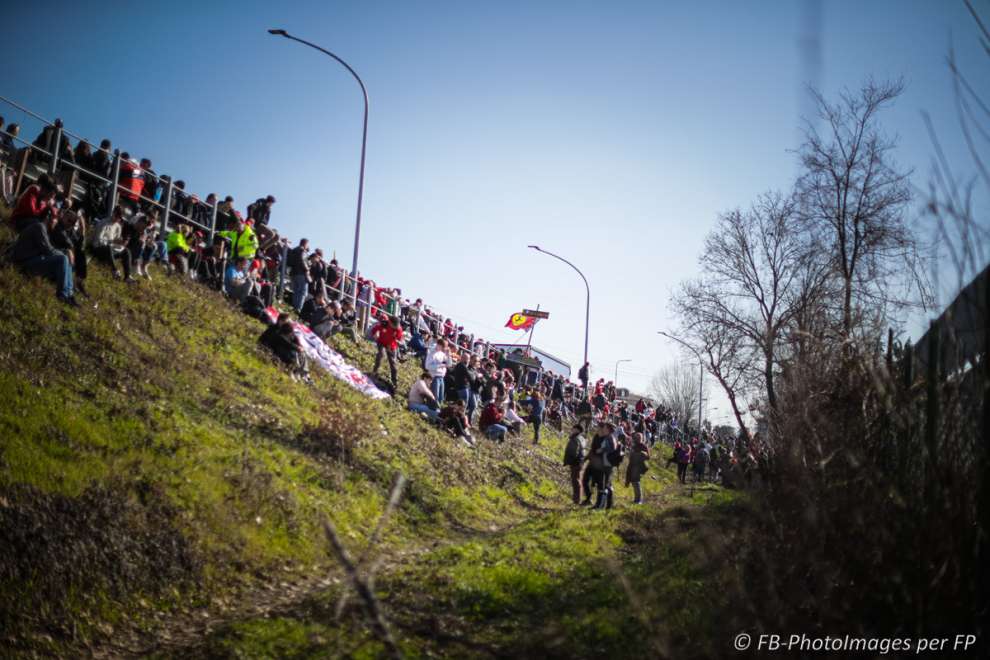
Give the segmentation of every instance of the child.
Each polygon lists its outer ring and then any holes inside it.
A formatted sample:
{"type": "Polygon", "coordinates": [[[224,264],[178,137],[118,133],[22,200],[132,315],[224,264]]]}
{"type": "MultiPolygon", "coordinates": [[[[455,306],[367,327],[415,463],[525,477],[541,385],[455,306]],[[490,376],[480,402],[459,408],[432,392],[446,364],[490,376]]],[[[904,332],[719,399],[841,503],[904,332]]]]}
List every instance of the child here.
{"type": "Polygon", "coordinates": [[[643,500],[640,482],[642,475],[649,469],[648,460],[650,457],[649,449],[644,440],[643,434],[639,432],[633,433],[633,449],[629,456],[629,461],[626,473],[626,486],[632,485],[634,490],[635,497],[634,504],[642,504],[643,500]]]}

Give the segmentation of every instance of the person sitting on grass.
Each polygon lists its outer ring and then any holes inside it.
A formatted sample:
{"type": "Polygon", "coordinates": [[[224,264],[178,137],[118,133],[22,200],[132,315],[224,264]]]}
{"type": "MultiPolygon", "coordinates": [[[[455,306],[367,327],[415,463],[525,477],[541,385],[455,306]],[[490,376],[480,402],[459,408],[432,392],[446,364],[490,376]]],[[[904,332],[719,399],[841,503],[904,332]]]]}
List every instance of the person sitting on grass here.
{"type": "Polygon", "coordinates": [[[10,262],[26,273],[43,276],[56,282],[58,299],[71,306],[79,306],[74,296],[72,265],[68,256],[54,248],[50,241],[49,231],[54,229],[57,220],[55,214],[50,214],[45,220],[31,223],[19,234],[11,249],[10,262]]]}
{"type": "Polygon", "coordinates": [[[262,334],[259,339],[260,343],[270,349],[280,361],[284,363],[290,370],[294,379],[300,376],[308,382],[308,368],[307,361],[300,342],[294,331],[291,318],[288,314],[283,312],[279,317],[277,323],[269,326],[262,334]]]}
{"type": "Polygon", "coordinates": [[[94,256],[110,265],[115,278],[120,279],[121,275],[118,265],[118,261],[123,265],[123,276],[126,282],[135,282],[132,273],[131,254],[126,248],[123,236],[123,223],[124,213],[122,207],[116,206],[110,216],[97,224],[90,240],[90,246],[94,256]]]}
{"type": "Polygon", "coordinates": [[[521,434],[522,429],[525,425],[525,420],[517,413],[514,401],[506,395],[498,395],[496,400],[500,408],[504,411],[503,424],[515,435],[521,434]]]}
{"type": "Polygon", "coordinates": [[[387,357],[390,371],[391,383],[393,393],[397,387],[396,355],[399,342],[403,339],[403,334],[398,317],[393,316],[382,320],[372,329],[372,334],[377,344],[377,352],[373,370],[373,374],[377,377],[383,354],[387,357]]]}
{"type": "Polygon", "coordinates": [[[36,183],[27,187],[18,198],[11,213],[10,218],[16,232],[20,233],[30,224],[37,221],[43,221],[54,208],[56,197],[59,192],[59,188],[48,174],[41,174],[36,183]]]}
{"type": "Polygon", "coordinates": [[[352,341],[357,341],[357,335],[356,328],[357,322],[356,313],[353,304],[349,299],[345,299],[340,304],[341,308],[340,317],[341,332],[352,338],[352,341]]]}
{"type": "Polygon", "coordinates": [[[337,331],[338,323],[333,310],[326,300],[322,289],[317,289],[312,297],[307,298],[303,305],[300,317],[310,328],[314,333],[322,339],[326,339],[337,331]]]}
{"type": "Polygon", "coordinates": [[[443,407],[438,417],[443,421],[445,428],[457,437],[461,438],[468,446],[474,447],[474,441],[467,428],[467,418],[465,412],[465,403],[461,400],[456,400],[443,407]]]}
{"type": "Polygon", "coordinates": [[[239,304],[243,302],[247,297],[255,292],[255,283],[250,277],[247,271],[247,266],[248,260],[244,258],[239,258],[229,262],[225,275],[225,289],[228,295],[239,304]]]}
{"type": "Polygon", "coordinates": [[[439,415],[438,411],[440,407],[433,394],[430,388],[430,383],[432,379],[429,373],[424,371],[419,378],[415,381],[410,389],[408,397],[408,410],[415,412],[422,413],[432,420],[437,420],[439,415]]]}
{"type": "Polygon", "coordinates": [[[62,212],[59,220],[49,237],[53,247],[62,252],[68,257],[72,265],[74,277],[74,287],[82,295],[87,295],[84,285],[84,281],[87,275],[87,254],[85,250],[84,239],[86,228],[85,220],[81,213],[66,209],[62,212]]]}
{"type": "Polygon", "coordinates": [[[169,232],[166,238],[166,247],[169,263],[179,275],[187,275],[189,271],[189,254],[191,250],[188,241],[191,231],[190,226],[183,224],[179,224],[173,231],[169,232]]]}
{"type": "Polygon", "coordinates": [[[648,461],[650,457],[650,451],[642,433],[636,431],[632,437],[632,449],[629,455],[629,462],[627,466],[625,482],[626,486],[632,485],[634,490],[634,504],[643,504],[643,499],[642,492],[640,483],[642,476],[649,468],[648,461]]]}
{"type": "Polygon", "coordinates": [[[509,429],[503,423],[503,413],[493,398],[486,404],[481,413],[479,421],[479,429],[489,438],[499,442],[503,442],[509,429]]]}

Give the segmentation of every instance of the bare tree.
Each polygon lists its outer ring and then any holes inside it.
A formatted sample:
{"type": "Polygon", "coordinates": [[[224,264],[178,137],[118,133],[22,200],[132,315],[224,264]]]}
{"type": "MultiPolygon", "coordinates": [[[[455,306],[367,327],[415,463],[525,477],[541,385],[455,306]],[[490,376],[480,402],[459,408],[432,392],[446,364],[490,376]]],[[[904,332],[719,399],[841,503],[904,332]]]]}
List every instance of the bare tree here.
{"type": "Polygon", "coordinates": [[[755,352],[747,347],[744,339],[725,318],[719,318],[709,313],[700,313],[701,309],[696,303],[701,285],[697,282],[686,282],[681,285],[681,290],[673,297],[673,307],[683,324],[679,334],[695,347],[706,361],[705,368],[716,379],[728,398],[733,414],[744,437],[749,437],[749,431],[744,421],[741,407],[754,382],[758,382],[758,372],[754,372],[755,352]]]}
{"type": "Polygon", "coordinates": [[[704,326],[711,339],[718,339],[718,325],[736,337],[722,340],[731,353],[741,357],[748,349],[760,356],[760,378],[764,385],[767,403],[771,411],[776,409],[777,400],[774,382],[778,346],[782,331],[793,315],[789,292],[798,272],[798,266],[808,250],[798,231],[796,207],[793,197],[769,191],[761,196],[748,211],[735,210],[721,215],[716,227],[707,237],[700,261],[702,276],[700,280],[684,285],[675,302],[675,308],[687,327],[704,326]]]}
{"type": "Polygon", "coordinates": [[[799,154],[804,171],[798,182],[802,212],[809,229],[829,255],[832,271],[841,284],[842,336],[848,341],[856,324],[855,308],[859,306],[887,314],[892,310],[921,302],[926,304],[930,296],[918,243],[904,215],[912,198],[908,180],[910,172],[899,170],[891,156],[897,140],[883,134],[878,119],[880,111],[894,101],[904,88],[900,81],[877,83],[870,79],[857,93],[843,92],[836,103],[829,103],[819,92],[813,91],[824,128],[821,132],[809,123],[799,154]],[[917,289],[921,298],[910,298],[909,289],[917,289]]]}
{"type": "Polygon", "coordinates": [[[665,366],[658,370],[651,381],[650,390],[653,397],[672,411],[682,428],[686,423],[693,420],[699,405],[699,371],[689,363],[680,363],[665,366]]]}

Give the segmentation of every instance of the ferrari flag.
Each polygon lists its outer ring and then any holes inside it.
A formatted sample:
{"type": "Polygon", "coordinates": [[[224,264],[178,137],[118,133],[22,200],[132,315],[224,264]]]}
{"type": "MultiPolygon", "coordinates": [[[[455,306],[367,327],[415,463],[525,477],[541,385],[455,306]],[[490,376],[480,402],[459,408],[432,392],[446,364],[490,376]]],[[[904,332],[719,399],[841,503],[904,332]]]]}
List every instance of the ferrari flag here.
{"type": "Polygon", "coordinates": [[[506,324],[505,327],[515,330],[525,330],[529,329],[535,325],[537,319],[533,317],[527,316],[521,313],[514,313],[510,318],[506,324]]]}

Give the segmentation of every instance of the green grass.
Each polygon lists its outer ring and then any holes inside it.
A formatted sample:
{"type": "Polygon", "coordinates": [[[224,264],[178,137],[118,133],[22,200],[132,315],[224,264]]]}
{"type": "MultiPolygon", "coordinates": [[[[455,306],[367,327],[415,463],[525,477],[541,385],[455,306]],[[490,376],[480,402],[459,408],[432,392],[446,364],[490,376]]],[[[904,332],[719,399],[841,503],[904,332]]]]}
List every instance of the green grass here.
{"type": "MultiPolygon", "coordinates": [[[[627,508],[605,516],[570,510],[568,486],[561,460],[565,439],[548,428],[540,445],[532,446],[529,434],[500,446],[485,442],[475,451],[407,412],[401,402],[373,401],[318,371],[312,386],[295,382],[256,344],[263,325],[239,313],[216,293],[154,271],[155,280],[125,287],[97,265],[86,284],[92,296],[77,310],[55,302],[52,284],[0,267],[0,506],[0,533],[20,545],[5,559],[8,577],[0,585],[0,623],[15,652],[71,655],[112,638],[106,625],[133,625],[153,631],[155,618],[194,605],[245,597],[290,571],[334,572],[320,521],[327,515],[351,549],[359,553],[382,511],[396,471],[410,479],[405,497],[378,550],[401,558],[378,583],[385,603],[401,625],[399,640],[410,653],[443,651],[443,644],[419,631],[422,612],[402,608],[402,601],[456,616],[464,636],[495,648],[531,650],[514,637],[545,619],[562,639],[613,649],[642,622],[626,616],[614,625],[588,625],[607,607],[629,608],[609,562],[637,568],[622,535],[627,526],[644,526],[645,514],[627,508]],[[81,531],[68,513],[80,507],[111,511],[81,531]],[[161,576],[149,570],[121,573],[116,567],[145,565],[162,565],[161,576]],[[604,593],[600,603],[588,591],[604,593]]],[[[344,626],[289,616],[233,622],[207,641],[212,653],[232,657],[307,657],[345,646],[355,655],[375,653],[376,646],[359,618],[344,626]]],[[[374,355],[370,344],[340,339],[336,347],[361,369],[370,371],[374,355]]],[[[674,481],[658,459],[643,484],[655,498],[674,481]]],[[[726,496],[716,491],[676,496],[690,506],[717,502],[726,496]]],[[[410,363],[400,365],[400,393],[408,387],[419,371],[410,363]]],[[[618,478],[616,499],[624,506],[633,496],[618,478]]],[[[479,649],[464,642],[450,642],[470,655],[479,649]]],[[[540,643],[553,642],[551,633],[532,636],[540,643]]],[[[328,602],[328,596],[314,596],[312,607],[328,602]]],[[[691,573],[672,560],[679,576],[691,573]]]]}

